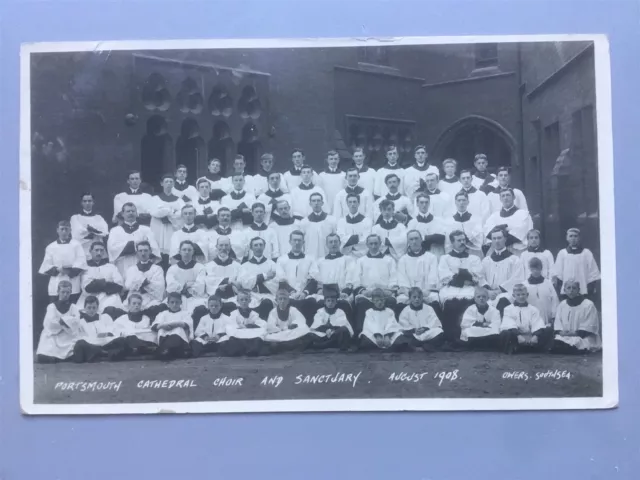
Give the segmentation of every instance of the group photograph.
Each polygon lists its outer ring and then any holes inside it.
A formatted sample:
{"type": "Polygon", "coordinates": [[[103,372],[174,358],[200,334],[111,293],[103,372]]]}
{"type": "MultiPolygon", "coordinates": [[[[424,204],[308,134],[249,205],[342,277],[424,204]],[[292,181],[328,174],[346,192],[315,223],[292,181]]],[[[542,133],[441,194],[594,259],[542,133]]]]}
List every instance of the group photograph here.
{"type": "Polygon", "coordinates": [[[20,320],[21,404],[26,414],[392,410],[465,410],[611,408],[617,404],[615,254],[608,45],[601,36],[526,37],[408,38],[392,40],[232,40],[117,42],[25,45],[21,53],[21,167],[20,320]]]}

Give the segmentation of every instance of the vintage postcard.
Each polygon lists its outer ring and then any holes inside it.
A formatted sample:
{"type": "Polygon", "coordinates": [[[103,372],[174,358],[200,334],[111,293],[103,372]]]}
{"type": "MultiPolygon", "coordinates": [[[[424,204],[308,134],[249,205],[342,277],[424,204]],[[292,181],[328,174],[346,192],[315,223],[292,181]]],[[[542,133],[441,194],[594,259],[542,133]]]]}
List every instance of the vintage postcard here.
{"type": "Polygon", "coordinates": [[[21,50],[20,331],[21,406],[25,414],[79,414],[229,412],[573,409],[614,408],[618,403],[614,200],[609,46],[602,35],[556,35],[550,36],[145,41],[26,44],[21,50]]]}

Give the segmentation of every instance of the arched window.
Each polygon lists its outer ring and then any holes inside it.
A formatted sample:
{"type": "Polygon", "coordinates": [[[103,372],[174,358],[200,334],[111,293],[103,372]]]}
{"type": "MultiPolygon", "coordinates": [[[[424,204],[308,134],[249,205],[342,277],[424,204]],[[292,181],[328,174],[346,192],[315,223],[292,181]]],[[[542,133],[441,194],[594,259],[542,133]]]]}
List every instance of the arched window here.
{"type": "Polygon", "coordinates": [[[182,82],[181,88],[176,97],[176,102],[181,112],[186,113],[197,114],[201,113],[204,107],[204,100],[199,87],[196,81],[189,77],[182,82]]]}
{"type": "Polygon", "coordinates": [[[189,179],[192,180],[205,173],[207,166],[207,161],[205,153],[205,143],[200,134],[200,129],[198,123],[195,119],[190,117],[186,119],[182,122],[180,134],[176,142],[176,164],[182,164],[186,166],[188,170],[189,179]]]}
{"type": "Polygon", "coordinates": [[[251,119],[255,120],[259,118],[262,112],[262,107],[255,88],[251,86],[244,86],[241,96],[238,102],[238,112],[243,119],[251,119]]]}
{"type": "Polygon", "coordinates": [[[227,118],[230,117],[233,111],[233,100],[226,88],[220,85],[215,85],[208,99],[208,108],[210,113],[214,116],[222,116],[227,118]]]}
{"type": "Polygon", "coordinates": [[[172,139],[168,131],[167,121],[160,115],[156,115],[151,116],[147,121],[146,126],[146,131],[141,141],[141,173],[143,180],[155,190],[159,188],[160,179],[167,169],[176,164],[173,162],[172,139]]]}
{"type": "Polygon", "coordinates": [[[171,96],[167,88],[165,79],[160,73],[151,73],[142,87],[141,98],[144,108],[150,111],[159,111],[163,112],[169,109],[171,102],[171,96]]]}

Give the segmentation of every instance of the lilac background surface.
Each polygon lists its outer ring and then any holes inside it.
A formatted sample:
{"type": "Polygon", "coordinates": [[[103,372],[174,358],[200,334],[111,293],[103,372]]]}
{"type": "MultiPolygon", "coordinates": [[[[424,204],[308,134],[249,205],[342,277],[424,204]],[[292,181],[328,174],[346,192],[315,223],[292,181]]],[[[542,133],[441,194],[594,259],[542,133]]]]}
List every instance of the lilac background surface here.
{"type": "Polygon", "coordinates": [[[640,260],[637,244],[640,227],[632,219],[638,215],[637,178],[640,173],[637,156],[640,55],[640,4],[636,1],[462,1],[376,0],[307,1],[295,0],[211,1],[53,1],[5,0],[0,6],[1,95],[0,100],[1,131],[0,158],[4,188],[0,189],[3,225],[0,234],[0,301],[4,308],[0,326],[0,479],[52,479],[175,478],[220,478],[339,479],[343,478],[449,480],[469,478],[531,479],[535,478],[618,479],[640,478],[640,381],[636,343],[640,332],[635,299],[639,285],[637,270],[640,260]],[[504,34],[607,33],[611,44],[616,207],[618,264],[620,408],[612,411],[582,412],[471,413],[279,414],[27,418],[20,416],[18,386],[18,240],[19,43],[43,41],[266,37],[316,37],[504,34]]]}

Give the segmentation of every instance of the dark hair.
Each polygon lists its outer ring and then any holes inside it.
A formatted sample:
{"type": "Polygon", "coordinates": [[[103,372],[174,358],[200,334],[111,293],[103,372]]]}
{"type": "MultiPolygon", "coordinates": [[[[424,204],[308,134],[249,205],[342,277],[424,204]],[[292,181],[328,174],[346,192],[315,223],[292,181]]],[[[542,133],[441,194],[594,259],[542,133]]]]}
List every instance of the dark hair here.
{"type": "Polygon", "coordinates": [[[414,148],[414,153],[418,152],[416,151],[420,149],[426,150],[425,151],[426,154],[427,150],[426,145],[422,144],[418,145],[414,148]]]}
{"type": "Polygon", "coordinates": [[[167,301],[173,298],[174,299],[176,299],[182,301],[182,297],[180,293],[176,292],[169,292],[167,296],[167,301]]]}
{"type": "Polygon", "coordinates": [[[143,246],[147,246],[151,251],[151,246],[149,241],[145,240],[143,240],[139,242],[135,245],[137,252],[138,247],[143,246]]]}
{"type": "Polygon", "coordinates": [[[529,261],[528,264],[530,268],[535,268],[542,269],[543,266],[541,261],[540,259],[536,257],[532,257],[529,261]]]}
{"type": "Polygon", "coordinates": [[[387,183],[390,179],[394,178],[398,179],[399,182],[400,180],[400,179],[398,175],[394,173],[391,173],[387,175],[386,174],[384,183],[387,184],[387,183]]]}
{"type": "Polygon", "coordinates": [[[136,169],[128,171],[127,179],[128,178],[132,175],[137,174],[141,176],[141,172],[138,170],[134,170],[136,169]]]}
{"type": "Polygon", "coordinates": [[[260,237],[255,237],[250,240],[250,248],[252,247],[255,241],[262,241],[266,246],[266,243],[264,239],[260,237]]]}
{"type": "Polygon", "coordinates": [[[174,180],[175,176],[172,174],[167,173],[163,175],[161,179],[161,182],[164,182],[165,179],[169,179],[174,180]]]}
{"type": "Polygon", "coordinates": [[[333,149],[327,152],[327,157],[337,155],[339,155],[339,152],[333,149]]]}
{"type": "Polygon", "coordinates": [[[313,168],[310,165],[306,164],[305,164],[301,167],[301,171],[307,169],[312,170],[313,172],[313,168]]]}
{"type": "Polygon", "coordinates": [[[182,164],[178,164],[176,167],[176,171],[182,168],[185,168],[183,169],[188,170],[186,166],[187,165],[182,164]]]}
{"type": "Polygon", "coordinates": [[[292,239],[290,238],[294,235],[299,235],[303,237],[304,239],[305,235],[301,230],[295,229],[297,230],[294,230],[290,233],[289,238],[292,239]]]}
{"type": "Polygon", "coordinates": [[[354,193],[349,193],[348,195],[347,193],[346,199],[348,202],[349,198],[356,198],[360,204],[360,199],[359,195],[358,195],[354,193]]]}
{"type": "Polygon", "coordinates": [[[57,227],[70,227],[70,222],[67,220],[62,220],[57,223],[57,227]]]}
{"type": "Polygon", "coordinates": [[[467,193],[463,191],[459,191],[455,196],[454,199],[455,200],[459,197],[463,197],[469,200],[469,197],[467,193]]]}
{"type": "Polygon", "coordinates": [[[89,304],[98,304],[99,306],[99,301],[97,297],[93,295],[90,295],[85,298],[84,303],[85,306],[89,304]]]}
{"type": "Polygon", "coordinates": [[[385,199],[382,200],[379,205],[379,209],[381,212],[383,208],[384,209],[390,206],[395,209],[395,203],[391,200],[385,198],[385,199]]]}
{"type": "Polygon", "coordinates": [[[299,153],[303,156],[305,156],[305,155],[304,151],[300,148],[294,148],[292,151],[291,155],[293,156],[293,154],[298,153],[299,153]]]}
{"type": "Polygon", "coordinates": [[[85,196],[91,196],[93,200],[94,198],[94,197],[93,193],[86,191],[81,194],[81,200],[84,199],[85,196]]]}
{"type": "Polygon", "coordinates": [[[397,146],[393,144],[389,145],[385,148],[385,153],[387,153],[393,150],[397,150],[397,146]]]}
{"type": "Polygon", "coordinates": [[[450,242],[452,242],[453,244],[454,239],[459,236],[465,236],[466,238],[466,234],[463,231],[459,230],[453,230],[449,235],[450,242]]]}
{"type": "Polygon", "coordinates": [[[92,242],[90,246],[90,251],[91,251],[97,246],[101,246],[106,249],[106,247],[104,243],[100,241],[94,241],[96,242],[92,242]]]}
{"type": "Polygon", "coordinates": [[[466,173],[470,173],[468,174],[473,175],[473,172],[469,169],[464,169],[460,170],[458,177],[462,176],[462,174],[466,173]]]}
{"type": "Polygon", "coordinates": [[[245,157],[241,154],[236,154],[234,158],[234,162],[236,160],[243,160],[241,161],[245,162],[245,157]]]}
{"type": "Polygon", "coordinates": [[[266,208],[264,204],[260,202],[257,202],[252,205],[251,210],[252,212],[257,208],[261,207],[264,210],[266,210],[266,208]]]}
{"type": "Polygon", "coordinates": [[[318,192],[315,192],[310,195],[309,200],[316,196],[319,196],[322,201],[324,201],[324,198],[322,194],[318,192]]]}

